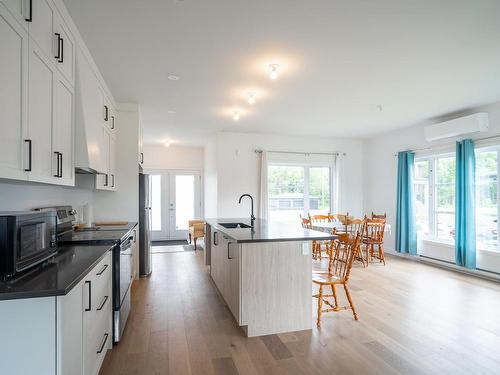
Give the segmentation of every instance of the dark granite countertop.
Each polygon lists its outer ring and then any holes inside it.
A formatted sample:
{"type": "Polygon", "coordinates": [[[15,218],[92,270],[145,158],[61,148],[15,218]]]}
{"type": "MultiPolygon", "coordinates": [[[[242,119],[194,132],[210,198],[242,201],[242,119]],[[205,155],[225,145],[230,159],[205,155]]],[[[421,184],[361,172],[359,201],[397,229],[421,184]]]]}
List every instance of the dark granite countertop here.
{"type": "Polygon", "coordinates": [[[204,220],[212,226],[232,239],[239,243],[264,242],[302,241],[323,240],[335,239],[337,236],[322,232],[303,228],[299,223],[295,224],[291,224],[276,222],[270,222],[260,219],[255,219],[254,228],[245,228],[227,229],[220,225],[220,223],[232,223],[239,222],[250,225],[250,219],[234,218],[209,218],[204,220]]]}
{"type": "Polygon", "coordinates": [[[14,278],[6,281],[0,281],[0,300],[43,297],[66,295],[74,287],[98,264],[112,247],[108,245],[95,246],[64,245],[59,247],[58,254],[42,264],[18,275],[14,278]]]}

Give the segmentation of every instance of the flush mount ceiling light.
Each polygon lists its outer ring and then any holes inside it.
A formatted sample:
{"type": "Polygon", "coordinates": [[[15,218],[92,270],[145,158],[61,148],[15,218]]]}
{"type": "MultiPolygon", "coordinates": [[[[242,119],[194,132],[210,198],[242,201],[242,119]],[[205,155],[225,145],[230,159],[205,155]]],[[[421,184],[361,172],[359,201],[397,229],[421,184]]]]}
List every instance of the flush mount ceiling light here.
{"type": "Polygon", "coordinates": [[[278,74],[279,64],[269,64],[270,73],[269,76],[271,80],[275,80],[278,78],[278,74]]]}
{"type": "Polygon", "coordinates": [[[256,96],[255,92],[248,92],[247,95],[247,100],[248,104],[252,105],[256,103],[256,96]]]}
{"type": "Polygon", "coordinates": [[[170,114],[175,114],[178,113],[174,110],[168,110],[167,113],[170,114]]]}
{"type": "Polygon", "coordinates": [[[179,76],[175,75],[169,75],[167,78],[172,81],[177,81],[181,78],[179,76]]]}
{"type": "Polygon", "coordinates": [[[171,143],[170,141],[165,141],[164,144],[165,147],[168,148],[170,147],[171,143]]]}
{"type": "Polygon", "coordinates": [[[234,110],[233,113],[233,119],[234,121],[238,121],[240,118],[240,111],[238,110],[234,110]]]}

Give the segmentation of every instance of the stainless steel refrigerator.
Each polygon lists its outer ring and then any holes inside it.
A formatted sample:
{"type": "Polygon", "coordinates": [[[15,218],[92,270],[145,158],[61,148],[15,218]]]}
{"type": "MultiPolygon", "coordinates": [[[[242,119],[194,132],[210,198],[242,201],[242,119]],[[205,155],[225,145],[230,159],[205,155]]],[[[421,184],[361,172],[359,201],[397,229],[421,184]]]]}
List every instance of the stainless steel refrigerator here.
{"type": "Polygon", "coordinates": [[[151,203],[150,182],[149,175],[141,173],[139,175],[139,237],[140,241],[139,252],[139,274],[142,278],[150,275],[152,271],[151,233],[151,203]]]}

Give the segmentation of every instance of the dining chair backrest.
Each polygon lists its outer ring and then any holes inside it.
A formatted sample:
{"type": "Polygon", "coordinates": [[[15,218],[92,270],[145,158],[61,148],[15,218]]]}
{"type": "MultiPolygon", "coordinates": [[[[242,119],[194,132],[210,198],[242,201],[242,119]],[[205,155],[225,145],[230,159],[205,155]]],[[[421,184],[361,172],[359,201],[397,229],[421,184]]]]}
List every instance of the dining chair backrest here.
{"type": "Polygon", "coordinates": [[[371,241],[378,243],[383,243],[386,223],[384,219],[368,219],[367,217],[364,233],[364,237],[371,241]]]}
{"type": "Polygon", "coordinates": [[[382,214],[376,214],[372,211],[371,215],[371,219],[382,219],[386,220],[387,216],[385,212],[382,214]]]}
{"type": "Polygon", "coordinates": [[[329,213],[328,215],[312,215],[314,216],[309,215],[309,220],[312,222],[310,223],[319,222],[331,222],[329,213]]]}
{"type": "Polygon", "coordinates": [[[363,225],[365,221],[364,219],[352,219],[348,218],[345,224],[346,230],[346,232],[350,233],[353,236],[359,233],[363,234],[362,233],[363,225]]]}
{"type": "Polygon", "coordinates": [[[333,255],[331,263],[329,270],[330,275],[334,276],[338,278],[343,282],[347,282],[349,278],[353,263],[355,257],[357,253],[361,236],[358,233],[350,242],[333,247],[333,255]]]}

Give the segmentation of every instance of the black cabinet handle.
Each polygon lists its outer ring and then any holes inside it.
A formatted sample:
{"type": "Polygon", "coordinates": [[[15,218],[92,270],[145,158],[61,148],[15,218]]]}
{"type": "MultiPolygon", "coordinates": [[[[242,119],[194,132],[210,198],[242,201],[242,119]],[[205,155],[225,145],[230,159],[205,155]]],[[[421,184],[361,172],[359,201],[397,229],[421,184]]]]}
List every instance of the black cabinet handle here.
{"type": "Polygon", "coordinates": [[[29,3],[29,17],[24,19],[27,22],[32,22],[32,0],[30,0],[29,3]]]}
{"type": "Polygon", "coordinates": [[[63,153],[59,153],[60,162],[59,163],[60,168],[59,177],[62,178],[63,176],[63,153]]]}
{"type": "Polygon", "coordinates": [[[101,311],[104,307],[108,299],[108,296],[104,296],[104,297],[103,301],[102,301],[100,306],[96,309],[97,311],[101,311]]]}
{"type": "Polygon", "coordinates": [[[141,152],[141,164],[145,163],[144,162],[144,154],[145,153],[141,152]]]}
{"type": "Polygon", "coordinates": [[[64,61],[64,39],[62,38],[60,38],[60,56],[58,61],[59,63],[63,63],[64,61]]]}
{"type": "Polygon", "coordinates": [[[57,159],[57,163],[56,174],[52,175],[55,177],[60,177],[60,157],[59,155],[60,153],[56,151],[53,153],[55,154],[57,159]]]}
{"type": "Polygon", "coordinates": [[[85,284],[88,284],[88,308],[85,308],[85,311],[91,311],[91,289],[92,291],[91,285],[91,281],[85,281],[85,284]]]}
{"type": "Polygon", "coordinates": [[[115,175],[113,174],[111,174],[112,180],[112,186],[110,187],[114,188],[115,186],[115,175]]]}
{"type": "Polygon", "coordinates": [[[109,113],[109,109],[107,105],[104,105],[105,114],[104,117],[104,121],[106,121],[107,122],[109,118],[108,119],[109,113]]]}
{"type": "Polygon", "coordinates": [[[103,342],[101,344],[100,348],[97,352],[97,354],[100,354],[103,350],[106,343],[109,335],[107,333],[104,335],[103,342]]]}
{"type": "Polygon", "coordinates": [[[28,167],[24,169],[24,170],[28,172],[32,170],[32,140],[30,139],[26,139],[24,140],[28,145],[28,167]]]}
{"type": "Polygon", "coordinates": [[[230,246],[231,242],[228,242],[227,247],[227,258],[230,260],[234,258],[230,257],[230,246]]]}
{"type": "Polygon", "coordinates": [[[115,129],[115,117],[113,116],[111,116],[112,124],[111,129],[115,129]]]}
{"type": "Polygon", "coordinates": [[[55,33],[55,36],[57,36],[57,54],[55,55],[55,59],[59,60],[61,55],[61,37],[60,33],[55,33]]]}
{"type": "Polygon", "coordinates": [[[105,175],[105,179],[104,186],[106,186],[107,188],[108,184],[108,174],[105,175]]]}
{"type": "Polygon", "coordinates": [[[95,275],[99,276],[102,275],[108,267],[108,266],[109,265],[105,264],[102,270],[95,275]]]}
{"type": "Polygon", "coordinates": [[[216,239],[218,235],[218,232],[214,232],[213,244],[216,246],[217,246],[216,239]]]}

